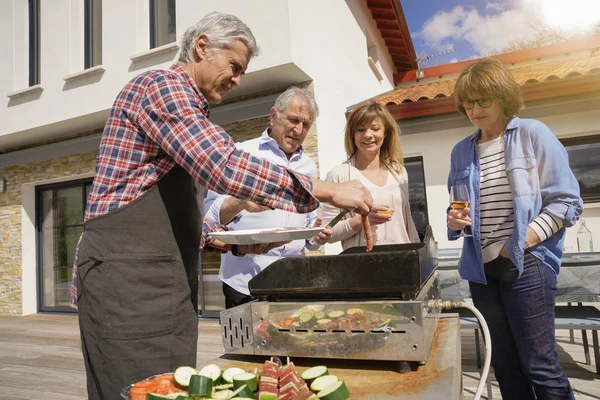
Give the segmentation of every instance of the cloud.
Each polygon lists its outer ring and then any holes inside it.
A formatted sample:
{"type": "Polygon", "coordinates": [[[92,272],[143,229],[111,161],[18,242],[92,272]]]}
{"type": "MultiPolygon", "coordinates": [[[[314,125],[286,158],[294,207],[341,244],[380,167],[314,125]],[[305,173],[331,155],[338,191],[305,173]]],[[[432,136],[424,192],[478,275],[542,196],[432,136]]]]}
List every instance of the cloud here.
{"type": "Polygon", "coordinates": [[[499,12],[503,11],[505,8],[505,6],[501,3],[487,3],[486,6],[486,10],[498,11],[499,12]]]}
{"type": "Polygon", "coordinates": [[[458,62],[458,59],[457,58],[453,58],[448,62],[450,63],[454,63],[458,62]]]}
{"type": "Polygon", "coordinates": [[[528,11],[521,9],[498,11],[497,3],[488,3],[488,9],[493,12],[483,15],[475,8],[467,9],[462,6],[456,6],[452,10],[439,12],[425,22],[422,28],[414,37],[423,40],[425,44],[436,51],[441,51],[453,47],[455,43],[462,40],[467,42],[478,56],[484,56],[506,48],[511,42],[533,36],[534,31],[530,22],[534,17],[528,11]]]}

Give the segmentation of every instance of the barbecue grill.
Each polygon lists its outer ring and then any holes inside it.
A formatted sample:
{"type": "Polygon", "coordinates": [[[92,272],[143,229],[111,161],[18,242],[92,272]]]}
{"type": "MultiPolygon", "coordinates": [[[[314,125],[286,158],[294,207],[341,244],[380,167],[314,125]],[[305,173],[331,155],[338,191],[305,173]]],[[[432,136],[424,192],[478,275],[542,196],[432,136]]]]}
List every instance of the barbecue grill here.
{"type": "Polygon", "coordinates": [[[257,300],[221,312],[222,338],[225,353],[271,356],[284,356],[426,362],[436,329],[441,306],[440,289],[437,274],[437,248],[429,226],[421,243],[375,246],[370,253],[363,247],[350,248],[338,255],[288,258],[276,261],[250,281],[249,290],[257,300]]]}

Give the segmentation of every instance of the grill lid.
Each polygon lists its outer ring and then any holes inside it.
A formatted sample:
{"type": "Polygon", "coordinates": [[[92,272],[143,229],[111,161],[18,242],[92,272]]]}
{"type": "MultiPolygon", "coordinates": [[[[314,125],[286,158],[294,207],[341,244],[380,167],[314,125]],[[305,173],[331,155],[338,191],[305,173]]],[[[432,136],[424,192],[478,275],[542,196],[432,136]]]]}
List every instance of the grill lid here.
{"type": "Polygon", "coordinates": [[[326,299],[389,298],[400,298],[413,297],[420,289],[437,265],[436,249],[430,226],[422,242],[396,245],[375,246],[371,252],[367,253],[364,247],[349,248],[340,255],[286,258],[278,260],[249,281],[249,288],[252,296],[263,300],[326,299]]]}

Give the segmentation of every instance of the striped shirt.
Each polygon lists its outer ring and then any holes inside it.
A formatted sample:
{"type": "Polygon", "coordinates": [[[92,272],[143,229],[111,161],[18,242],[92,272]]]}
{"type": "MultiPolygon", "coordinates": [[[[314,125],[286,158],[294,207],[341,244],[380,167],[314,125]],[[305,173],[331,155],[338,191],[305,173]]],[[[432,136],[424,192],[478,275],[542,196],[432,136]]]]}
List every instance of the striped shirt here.
{"type": "MultiPolygon", "coordinates": [[[[487,142],[478,145],[480,168],[480,228],[483,259],[484,263],[491,261],[498,257],[499,253],[514,229],[514,211],[512,191],[506,173],[504,139],[500,138],[487,142]]],[[[543,211],[529,225],[538,235],[542,241],[558,231],[564,225],[561,220],[543,211]]]]}

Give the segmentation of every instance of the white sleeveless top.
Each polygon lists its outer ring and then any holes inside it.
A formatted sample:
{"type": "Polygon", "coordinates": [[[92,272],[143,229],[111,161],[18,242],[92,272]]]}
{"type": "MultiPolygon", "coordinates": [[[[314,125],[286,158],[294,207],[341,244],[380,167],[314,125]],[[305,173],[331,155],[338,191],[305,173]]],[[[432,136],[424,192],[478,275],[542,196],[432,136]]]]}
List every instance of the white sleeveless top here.
{"type": "MultiPolygon", "coordinates": [[[[378,186],[373,183],[358,170],[353,167],[353,171],[351,173],[353,178],[358,178],[363,184],[370,191],[374,201],[374,205],[386,204],[388,198],[387,194],[392,193],[394,202],[393,206],[394,210],[391,221],[384,224],[377,225],[377,229],[374,235],[374,244],[390,244],[407,243],[411,242],[406,228],[404,211],[405,207],[400,187],[390,171],[387,172],[387,179],[384,186],[378,186]]],[[[361,245],[365,245],[364,233],[361,236],[361,245]]]]}

